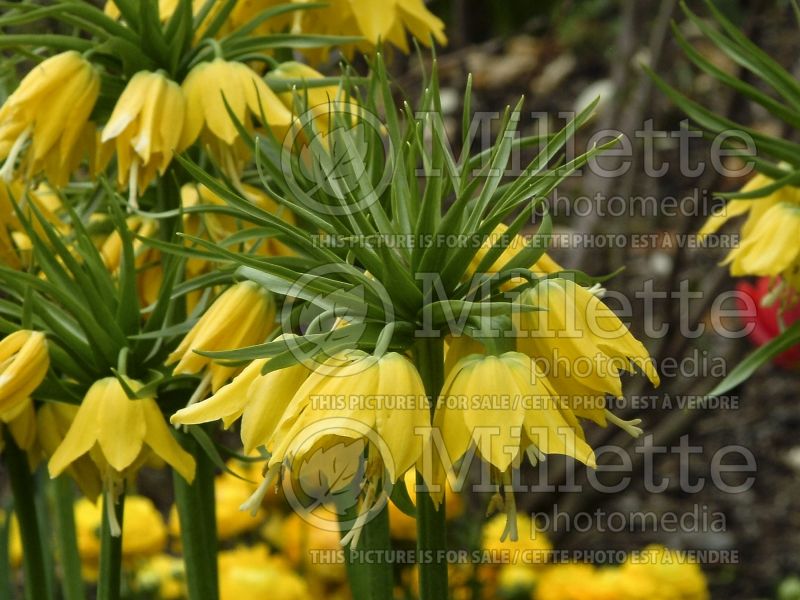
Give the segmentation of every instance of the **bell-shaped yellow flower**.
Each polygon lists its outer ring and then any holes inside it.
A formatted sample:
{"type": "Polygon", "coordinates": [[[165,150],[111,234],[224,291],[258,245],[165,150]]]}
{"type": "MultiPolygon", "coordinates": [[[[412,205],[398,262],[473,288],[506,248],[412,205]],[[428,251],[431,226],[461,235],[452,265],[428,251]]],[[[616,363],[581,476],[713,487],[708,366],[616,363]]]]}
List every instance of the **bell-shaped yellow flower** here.
{"type": "Polygon", "coordinates": [[[514,314],[517,349],[535,359],[538,368],[543,372],[557,395],[564,397],[576,416],[590,419],[605,427],[607,417],[622,426],[605,407],[605,394],[622,397],[621,372],[633,372],[635,367],[643,371],[654,385],[659,385],[659,378],[652,360],[643,344],[634,337],[613,311],[589,290],[569,280],[556,278],[542,281],[534,287],[523,292],[519,298],[520,303],[535,306],[540,310],[514,314]]]}
{"type": "Polygon", "coordinates": [[[7,413],[24,404],[44,379],[49,368],[49,355],[45,333],[27,330],[21,330],[13,333],[0,341],[0,413],[7,413]]]}
{"type": "Polygon", "coordinates": [[[139,193],[145,189],[157,174],[163,174],[170,163],[175,153],[183,149],[180,143],[186,115],[186,102],[180,86],[159,72],[140,71],[131,78],[118,100],[109,119],[102,132],[101,139],[103,143],[114,141],[117,159],[118,181],[121,186],[129,185],[131,203],[135,204],[139,193]]]}
{"type": "Polygon", "coordinates": [[[228,384],[219,389],[214,395],[203,401],[191,405],[176,412],[170,419],[171,423],[178,425],[198,424],[222,419],[225,427],[229,427],[237,418],[242,417],[241,434],[245,453],[249,454],[259,446],[267,446],[285,410],[295,393],[308,377],[310,372],[304,365],[298,364],[262,375],[261,371],[268,359],[260,359],[252,362],[228,384]]]}
{"type": "Polygon", "coordinates": [[[590,466],[595,464],[593,452],[583,438],[583,433],[568,409],[561,406],[552,389],[528,356],[518,352],[508,352],[499,356],[471,355],[461,360],[450,372],[443,386],[435,414],[434,426],[439,428],[451,462],[460,459],[474,443],[480,455],[500,472],[505,472],[514,463],[518,464],[521,454],[533,446],[537,454],[560,454],[570,456],[590,466]]]}
{"type": "MultiPolygon", "coordinates": [[[[38,440],[45,458],[49,459],[57,449],[63,441],[72,424],[79,409],[79,405],[49,401],[42,403],[36,413],[36,421],[38,440]]],[[[94,502],[102,491],[102,484],[101,475],[89,455],[84,455],[72,462],[65,472],[75,481],[83,495],[94,502]]]]}
{"type": "MultiPolygon", "coordinates": [[[[119,483],[132,474],[154,454],[171,466],[187,481],[193,481],[195,470],[195,462],[192,456],[181,447],[173,436],[154,398],[129,399],[117,378],[105,378],[94,383],[87,392],[64,439],[49,459],[49,473],[55,478],[77,460],[88,453],[103,474],[106,485],[119,483]]],[[[134,380],[128,380],[129,387],[135,392],[143,386],[134,380]]]]}
{"type": "Polygon", "coordinates": [[[401,354],[390,352],[379,357],[359,351],[345,351],[330,358],[313,372],[295,393],[273,435],[272,452],[265,481],[244,508],[257,506],[273,478],[283,471],[299,482],[319,482],[333,490],[346,488],[360,472],[359,464],[366,451],[365,481],[362,490],[360,519],[343,542],[357,542],[361,527],[370,509],[385,493],[379,486],[381,481],[394,483],[420,459],[425,434],[429,429],[429,409],[423,383],[413,364],[401,354]]]}
{"type": "Polygon", "coordinates": [[[207,368],[206,378],[210,378],[212,391],[216,392],[228,379],[238,372],[239,368],[214,363],[212,359],[196,353],[195,351],[218,351],[233,350],[263,342],[274,326],[275,309],[273,300],[268,292],[255,282],[246,281],[235,284],[223,293],[189,331],[180,344],[167,358],[166,365],[177,363],[173,370],[175,374],[196,374],[207,368]]]}
{"type": "Polygon", "coordinates": [[[67,182],[70,171],[76,167],[75,161],[84,154],[82,135],[99,94],[100,76],[96,69],[76,51],[67,51],[44,60],[30,71],[0,109],[0,158],[5,160],[0,174],[7,182],[12,179],[17,166],[17,161],[24,153],[25,173],[28,178],[43,170],[53,184],[61,185],[67,182]],[[25,150],[28,140],[31,146],[25,150]]]}
{"type": "Polygon", "coordinates": [[[227,108],[225,102],[238,122],[249,131],[253,130],[254,122],[266,118],[266,123],[279,137],[285,133],[292,120],[291,113],[257,73],[243,63],[226,61],[218,57],[212,61],[200,63],[191,70],[182,85],[186,100],[186,122],[183,133],[181,147],[188,147],[200,136],[203,145],[209,149],[228,175],[237,181],[247,155],[247,149],[227,108]]]}
{"type": "MultiPolygon", "coordinates": [[[[722,264],[729,265],[731,275],[738,277],[747,275],[779,277],[781,281],[774,286],[777,293],[784,292],[790,304],[795,302],[800,291],[800,247],[797,243],[797,236],[800,231],[800,188],[786,185],[763,197],[754,199],[733,199],[709,218],[699,232],[700,237],[704,238],[716,232],[730,219],[748,215],[740,230],[740,244],[731,250],[722,264]]],[[[773,184],[775,180],[758,173],[742,187],[742,192],[751,192],[773,184]]]]}

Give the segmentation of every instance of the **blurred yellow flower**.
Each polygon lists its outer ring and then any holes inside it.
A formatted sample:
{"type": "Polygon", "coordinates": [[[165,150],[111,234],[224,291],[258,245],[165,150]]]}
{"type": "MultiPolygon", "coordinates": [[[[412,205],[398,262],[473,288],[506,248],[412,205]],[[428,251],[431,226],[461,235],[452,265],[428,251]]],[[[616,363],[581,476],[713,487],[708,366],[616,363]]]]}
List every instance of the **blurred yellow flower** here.
{"type": "MultiPolygon", "coordinates": [[[[130,495],[125,498],[125,506],[122,530],[122,556],[125,567],[130,569],[147,557],[156,556],[164,551],[167,539],[167,530],[162,516],[151,500],[142,496],[130,495]]],[[[92,502],[84,497],[75,502],[74,508],[77,542],[85,576],[92,580],[96,579],[100,556],[100,536],[103,510],[102,501],[92,502]]]]}
{"type": "Polygon", "coordinates": [[[534,568],[539,568],[548,562],[553,546],[546,534],[538,528],[529,516],[519,512],[517,518],[518,538],[514,540],[509,539],[501,540],[502,535],[505,528],[505,519],[502,514],[494,515],[483,527],[481,537],[481,545],[484,550],[494,553],[503,554],[507,553],[509,557],[518,559],[516,564],[524,564],[534,568]]]}
{"type": "Polygon", "coordinates": [[[640,552],[633,555],[620,568],[621,574],[630,579],[649,582],[650,586],[656,592],[646,597],[656,600],[707,600],[709,596],[706,579],[699,565],[685,554],[659,545],[650,545],[640,552]]]}
{"type": "Polygon", "coordinates": [[[34,391],[43,381],[49,368],[50,362],[47,341],[44,333],[30,330],[21,330],[13,333],[0,340],[0,414],[12,413],[26,402],[34,391]]]}
{"type": "MultiPolygon", "coordinates": [[[[393,539],[412,541],[417,540],[417,523],[415,518],[401,511],[394,503],[388,503],[390,519],[390,534],[393,539]]],[[[464,509],[461,496],[453,492],[448,479],[445,498],[446,509],[445,513],[448,521],[458,519],[463,513],[464,509]]],[[[411,500],[416,503],[417,469],[411,469],[404,475],[404,481],[411,500]]]]}
{"type": "Polygon", "coordinates": [[[29,178],[43,171],[53,184],[62,185],[68,181],[70,172],[76,168],[87,148],[81,148],[82,135],[99,94],[100,76],[96,69],[76,51],[67,51],[44,60],[30,71],[0,109],[0,159],[6,160],[0,171],[0,176],[8,182],[12,179],[17,167],[17,160],[22,156],[25,176],[29,178]],[[26,144],[30,139],[30,147],[25,151],[26,144]]]}
{"type": "Polygon", "coordinates": [[[231,550],[220,552],[218,556],[220,588],[220,600],[261,600],[268,597],[273,600],[310,600],[311,596],[304,581],[277,557],[270,556],[265,545],[256,545],[251,547],[241,547],[231,550]]]}
{"type": "Polygon", "coordinates": [[[226,61],[218,57],[210,62],[200,63],[191,70],[182,84],[183,91],[186,98],[186,122],[182,135],[181,147],[189,147],[199,136],[203,146],[207,147],[228,176],[237,181],[249,152],[230,114],[249,132],[253,131],[255,122],[266,118],[266,123],[279,138],[287,131],[292,119],[291,113],[257,73],[243,63],[226,61]]]}
{"type": "MultiPolygon", "coordinates": [[[[292,512],[284,520],[281,527],[280,548],[283,554],[296,570],[307,574],[313,587],[318,583],[343,583],[347,577],[344,561],[339,561],[334,558],[341,552],[340,535],[334,528],[318,527],[296,512],[292,512]],[[317,560],[313,558],[314,554],[320,554],[329,553],[329,559],[317,560]]],[[[312,512],[312,518],[326,519],[331,515],[337,514],[336,507],[320,506],[312,512]]]]}
{"type": "Polygon", "coordinates": [[[185,572],[184,559],[166,554],[157,554],[142,564],[137,571],[134,584],[135,590],[145,594],[152,595],[160,600],[183,600],[187,594],[185,579],[185,572]]]}
{"type": "MultiPolygon", "coordinates": [[[[797,236],[800,229],[800,188],[793,186],[784,186],[761,198],[732,200],[709,218],[699,232],[701,239],[716,232],[729,220],[744,215],[748,215],[740,230],[740,243],[731,250],[722,264],[729,265],[731,275],[737,277],[749,275],[779,277],[791,288],[785,291],[791,302],[796,301],[800,287],[800,246],[797,242],[797,236]]],[[[773,179],[758,173],[740,191],[747,192],[758,190],[774,183],[773,179]]],[[[782,291],[783,284],[778,284],[776,291],[782,291]]]]}
{"type": "Polygon", "coordinates": [[[117,159],[118,182],[120,186],[128,186],[130,203],[136,207],[138,196],[158,174],[163,174],[170,163],[175,153],[183,149],[180,143],[186,115],[186,101],[179,85],[159,72],[140,71],[133,76],[118,99],[111,115],[102,132],[101,139],[103,143],[114,141],[117,159]]]}
{"type": "Polygon", "coordinates": [[[169,365],[177,362],[173,370],[174,374],[196,374],[207,368],[206,377],[210,379],[212,391],[216,392],[228,379],[241,369],[215,363],[209,358],[196,353],[195,351],[216,351],[231,350],[262,343],[273,328],[275,312],[274,303],[269,293],[255,282],[246,281],[235,284],[218,297],[212,305],[185,336],[178,347],[168,357],[165,364],[169,365]]]}

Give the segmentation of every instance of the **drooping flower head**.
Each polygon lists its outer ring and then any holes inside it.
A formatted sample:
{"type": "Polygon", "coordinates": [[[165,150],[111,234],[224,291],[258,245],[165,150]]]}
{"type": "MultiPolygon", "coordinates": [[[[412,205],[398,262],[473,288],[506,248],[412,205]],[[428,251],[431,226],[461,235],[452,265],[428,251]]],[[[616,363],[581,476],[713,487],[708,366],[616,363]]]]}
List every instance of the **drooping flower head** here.
{"type": "Polygon", "coordinates": [[[263,342],[274,326],[274,303],[269,293],[255,282],[246,281],[235,284],[223,293],[202,316],[167,359],[166,365],[177,363],[172,371],[176,374],[197,374],[207,368],[206,377],[210,379],[212,391],[216,391],[231,377],[238,372],[239,368],[214,363],[211,359],[193,351],[221,351],[237,349],[263,342]]]}
{"type": "Polygon", "coordinates": [[[429,411],[423,383],[413,364],[401,354],[390,352],[379,357],[359,351],[347,351],[333,356],[315,370],[296,391],[274,432],[270,446],[272,452],[263,486],[244,507],[257,506],[270,483],[283,471],[303,488],[310,481],[319,482],[333,492],[358,485],[361,510],[351,532],[341,541],[357,543],[361,528],[374,506],[386,500],[386,488],[403,476],[420,458],[423,445],[422,431],[429,429],[429,411]]]}
{"type": "Polygon", "coordinates": [[[266,118],[264,125],[272,128],[276,135],[280,136],[287,130],[291,122],[291,113],[257,73],[245,64],[217,58],[212,61],[200,63],[192,69],[182,84],[183,91],[186,98],[186,124],[182,137],[181,147],[189,147],[199,136],[201,144],[209,150],[228,176],[237,181],[249,152],[230,113],[234,115],[239,124],[252,133],[255,122],[266,118]]]}
{"type": "Polygon", "coordinates": [[[128,186],[131,203],[136,205],[138,196],[157,175],[165,172],[175,153],[182,150],[181,140],[186,114],[186,102],[180,86],[159,72],[141,71],[132,77],[119,98],[109,119],[102,132],[101,141],[105,143],[113,140],[116,148],[118,182],[120,186],[128,186]]]}
{"type": "Polygon", "coordinates": [[[48,371],[50,362],[47,341],[44,333],[30,330],[19,330],[0,340],[0,413],[8,413],[23,405],[44,379],[48,371]]]}
{"type": "Polygon", "coordinates": [[[517,349],[531,357],[544,374],[556,394],[564,398],[576,416],[590,419],[605,427],[607,418],[638,436],[637,430],[620,421],[606,409],[605,398],[608,393],[617,398],[622,397],[621,373],[642,370],[654,385],[659,385],[659,378],[652,359],[643,344],[637,340],[614,312],[591,291],[567,279],[554,278],[545,280],[519,295],[520,303],[533,306],[538,310],[515,313],[514,320],[517,349]]]}
{"type": "MultiPolygon", "coordinates": [[[[740,243],[730,251],[722,264],[728,265],[732,276],[768,276],[775,279],[773,299],[778,295],[784,295],[789,305],[795,303],[800,295],[800,245],[797,241],[800,230],[800,188],[786,185],[761,198],[732,200],[709,218],[699,232],[700,237],[705,237],[716,232],[730,219],[744,215],[748,216],[740,228],[740,243]]],[[[742,192],[752,192],[772,184],[773,180],[759,173],[742,188],[742,192]]]]}
{"type": "MultiPolygon", "coordinates": [[[[125,480],[135,473],[152,456],[158,457],[171,466],[185,479],[190,482],[194,479],[195,463],[193,457],[182,448],[172,434],[154,398],[150,397],[132,399],[128,397],[124,388],[117,378],[104,378],[94,383],[87,392],[64,439],[51,457],[48,466],[51,477],[56,477],[82,456],[89,454],[102,474],[105,488],[110,498],[114,498],[122,490],[125,480]]],[[[142,388],[142,383],[128,379],[128,386],[134,393],[142,388]]],[[[114,533],[119,536],[119,527],[117,523],[114,533]]],[[[109,510],[110,517],[115,513],[109,510]]]]}
{"type": "MultiPolygon", "coordinates": [[[[449,468],[472,449],[494,468],[498,482],[507,483],[509,470],[513,466],[519,466],[525,455],[535,464],[541,455],[558,454],[572,457],[590,466],[595,466],[594,453],[585,441],[583,432],[571,410],[561,402],[531,359],[520,352],[507,352],[498,356],[473,354],[461,359],[450,371],[443,385],[434,416],[434,433],[441,436],[446,456],[440,455],[441,460],[421,468],[427,483],[437,486],[431,489],[434,502],[441,502],[443,489],[442,483],[445,473],[440,471],[441,467],[449,468]]],[[[506,489],[507,529],[504,534],[516,539],[516,519],[512,494],[506,489]]],[[[432,449],[437,440],[431,437],[432,449]]]]}
{"type": "Polygon", "coordinates": [[[99,94],[100,77],[95,67],[76,51],[67,51],[44,60],[28,73],[0,109],[0,159],[6,160],[0,172],[5,181],[10,181],[16,172],[18,159],[22,158],[23,169],[27,178],[43,171],[53,184],[64,185],[89,147],[84,147],[84,133],[99,94]]]}

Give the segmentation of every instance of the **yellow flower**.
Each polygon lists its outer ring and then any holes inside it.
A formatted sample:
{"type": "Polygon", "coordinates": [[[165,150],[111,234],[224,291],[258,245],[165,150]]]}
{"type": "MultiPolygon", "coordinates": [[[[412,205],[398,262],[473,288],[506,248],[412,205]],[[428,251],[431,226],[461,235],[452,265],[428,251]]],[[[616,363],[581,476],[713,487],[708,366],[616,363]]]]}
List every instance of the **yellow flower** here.
{"type": "Polygon", "coordinates": [[[620,595],[618,588],[613,595],[609,595],[605,587],[601,589],[598,583],[598,570],[591,565],[582,563],[562,564],[554,566],[544,571],[537,584],[534,596],[535,600],[627,600],[626,596],[620,595]]]}
{"type": "MultiPolygon", "coordinates": [[[[149,498],[136,495],[130,495],[125,498],[125,508],[122,529],[122,557],[125,568],[132,568],[139,562],[149,557],[158,555],[164,551],[167,540],[167,531],[162,515],[149,498]]],[[[84,497],[75,502],[74,508],[77,542],[85,576],[91,580],[96,580],[100,556],[100,536],[102,520],[102,499],[94,503],[84,497]]]]}
{"type": "Polygon", "coordinates": [[[46,59],[30,71],[0,109],[0,159],[6,159],[0,173],[7,182],[12,179],[17,161],[29,139],[31,144],[24,156],[26,176],[30,177],[42,171],[56,185],[64,185],[83,153],[80,148],[82,135],[99,94],[100,78],[96,69],[76,51],[67,51],[46,59]]]}
{"type": "Polygon", "coordinates": [[[636,555],[635,561],[632,555],[620,569],[620,574],[629,579],[635,579],[639,581],[648,581],[655,593],[646,597],[661,600],[707,600],[709,596],[706,579],[699,565],[680,552],[667,549],[659,545],[650,545],[636,555]]]}
{"type": "MultiPolygon", "coordinates": [[[[194,479],[195,465],[194,458],[182,448],[173,436],[154,398],[129,399],[117,378],[106,378],[95,382],[87,392],[63,441],[50,458],[49,469],[51,477],[56,477],[83,455],[89,454],[104,477],[107,492],[115,495],[126,478],[134,474],[143,463],[154,455],[166,462],[188,481],[194,479]]],[[[135,392],[143,386],[135,380],[128,380],[129,387],[135,392]]]]}
{"type": "Polygon", "coordinates": [[[435,426],[439,428],[450,459],[454,461],[464,455],[474,443],[480,455],[502,473],[520,460],[520,453],[532,447],[536,453],[568,455],[594,467],[594,454],[583,438],[583,434],[569,410],[561,407],[547,381],[538,371],[529,357],[518,352],[508,352],[498,356],[470,355],[460,361],[449,374],[443,386],[435,414],[435,426]]]}
{"type": "MultiPolygon", "coordinates": [[[[48,460],[63,441],[79,409],[78,405],[50,401],[42,404],[36,414],[38,440],[44,455],[48,460]]],[[[74,479],[82,493],[94,502],[102,491],[102,483],[100,475],[96,466],[88,455],[75,459],[65,472],[74,479]]]]}
{"type": "Polygon", "coordinates": [[[186,101],[179,85],[158,72],[140,71],[131,78],[118,100],[109,119],[102,132],[101,141],[105,143],[114,140],[117,158],[118,181],[121,186],[128,185],[132,204],[136,204],[139,193],[145,189],[157,174],[163,174],[170,163],[175,153],[183,149],[180,143],[186,115],[186,101]]]}
{"type": "Polygon", "coordinates": [[[273,453],[268,464],[267,478],[250,502],[258,505],[272,479],[283,469],[306,487],[321,482],[323,487],[334,491],[346,488],[360,472],[361,460],[366,450],[362,508],[359,519],[343,542],[351,540],[356,543],[368,511],[384,495],[378,484],[386,478],[394,483],[421,458],[424,432],[428,429],[429,415],[423,383],[413,364],[401,354],[391,352],[378,357],[359,351],[345,351],[332,357],[313,372],[299,388],[286,409],[274,435],[273,453]]]}
{"type": "MultiPolygon", "coordinates": [[[[312,584],[339,583],[346,581],[347,577],[344,561],[330,560],[314,560],[314,553],[329,553],[333,557],[341,550],[340,533],[333,528],[317,527],[305,516],[293,512],[284,519],[280,532],[280,551],[297,571],[305,573],[312,584]]],[[[311,518],[327,519],[326,515],[337,514],[335,506],[322,505],[311,512],[311,518]]]]}
{"type": "Polygon", "coordinates": [[[227,428],[238,418],[242,416],[241,435],[245,453],[249,454],[259,446],[267,446],[286,408],[294,395],[311,373],[303,364],[298,364],[261,375],[261,370],[268,359],[260,359],[252,362],[228,384],[219,389],[216,394],[205,400],[182,409],[171,416],[171,423],[181,425],[196,424],[222,419],[227,428]]]}
{"type": "Polygon", "coordinates": [[[136,572],[135,587],[136,591],[154,595],[160,600],[181,600],[187,597],[185,569],[183,558],[164,554],[157,554],[145,562],[136,572]]]}
{"type": "Polygon", "coordinates": [[[549,555],[553,549],[552,544],[546,534],[535,526],[530,516],[523,514],[518,514],[517,519],[519,535],[518,540],[501,540],[502,534],[505,527],[505,520],[502,515],[498,514],[491,519],[484,525],[482,530],[481,545],[484,550],[495,553],[508,552],[509,556],[517,561],[511,564],[525,564],[533,568],[539,568],[549,561],[549,555]]]}
{"type": "MultiPolygon", "coordinates": [[[[740,244],[732,249],[722,264],[729,265],[731,275],[738,277],[747,275],[780,277],[791,287],[787,295],[791,298],[797,296],[790,291],[800,292],[800,247],[797,243],[797,233],[800,229],[800,188],[793,186],[785,186],[762,198],[732,200],[709,218],[699,232],[701,239],[716,232],[730,219],[744,215],[748,217],[740,228],[740,244]]],[[[742,188],[741,192],[749,192],[771,185],[775,181],[759,173],[742,188]]],[[[777,290],[782,291],[780,283],[777,290]]]]}
{"type": "Polygon", "coordinates": [[[309,81],[311,85],[297,85],[292,91],[280,93],[279,97],[285,106],[295,114],[299,105],[313,117],[318,131],[326,135],[332,129],[332,120],[339,115],[354,122],[359,109],[358,104],[352,99],[347,99],[342,89],[337,85],[317,86],[313,85],[314,80],[324,78],[322,74],[309,66],[298,62],[291,61],[282,63],[276,68],[270,71],[266,77],[266,81],[296,80],[309,81]]]}
{"type": "Polygon", "coordinates": [[[519,301],[523,304],[536,306],[539,310],[514,314],[518,350],[533,358],[556,393],[563,398],[577,416],[590,419],[604,427],[608,419],[636,434],[636,430],[617,420],[605,407],[605,394],[622,397],[621,371],[633,372],[635,367],[643,371],[654,385],[659,385],[659,378],[649,354],[643,344],[636,339],[611,309],[589,290],[569,280],[561,279],[547,279],[520,294],[519,301]]]}
{"type": "Polygon", "coordinates": [[[0,341],[0,414],[12,412],[26,402],[34,391],[43,381],[49,368],[49,355],[45,333],[27,330],[20,330],[11,334],[0,341]]]}
{"type": "Polygon", "coordinates": [[[279,558],[270,555],[265,545],[261,544],[250,547],[243,547],[220,552],[218,556],[220,587],[220,600],[260,600],[266,597],[276,600],[310,600],[311,596],[302,578],[296,574],[279,558]]]}
{"type": "MultiPolygon", "coordinates": [[[[432,36],[439,44],[447,44],[443,22],[426,8],[423,0],[332,0],[327,7],[312,10],[296,11],[292,31],[298,33],[328,34],[362,36],[366,39],[364,43],[344,46],[343,50],[347,55],[351,55],[355,47],[369,51],[381,41],[391,43],[406,53],[410,50],[406,33],[411,34],[424,45],[429,45],[432,36]]],[[[310,53],[316,60],[325,55],[325,51],[310,53]]]]}
{"type": "Polygon", "coordinates": [[[211,380],[212,391],[216,392],[230,377],[237,373],[238,368],[213,363],[211,359],[196,353],[194,351],[216,351],[231,350],[257,344],[263,342],[274,325],[274,304],[270,294],[255,282],[246,281],[235,284],[223,293],[189,331],[176,350],[169,355],[165,364],[179,363],[173,369],[174,374],[196,374],[207,368],[207,375],[211,380]]]}
{"type": "Polygon", "coordinates": [[[225,104],[226,101],[237,121],[249,131],[253,131],[255,121],[260,121],[263,117],[279,137],[284,134],[291,122],[293,116],[257,73],[243,63],[226,61],[218,57],[210,62],[200,63],[191,70],[182,84],[183,91],[186,98],[186,122],[182,136],[181,147],[188,147],[200,136],[202,145],[209,148],[215,158],[229,176],[238,181],[248,151],[225,104]]]}

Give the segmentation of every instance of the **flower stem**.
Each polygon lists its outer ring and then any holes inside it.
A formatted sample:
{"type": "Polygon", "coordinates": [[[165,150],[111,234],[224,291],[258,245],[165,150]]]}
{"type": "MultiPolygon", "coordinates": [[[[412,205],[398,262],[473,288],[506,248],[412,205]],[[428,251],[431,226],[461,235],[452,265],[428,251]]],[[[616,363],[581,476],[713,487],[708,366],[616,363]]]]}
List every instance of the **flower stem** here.
{"type": "MultiPolygon", "coordinates": [[[[389,528],[388,504],[364,526],[357,547],[348,546],[344,548],[346,567],[353,600],[371,600],[379,598],[391,598],[393,594],[393,571],[391,562],[384,558],[391,547],[389,528]],[[353,556],[377,557],[374,562],[353,561],[353,556]],[[373,554],[372,550],[380,550],[373,554]],[[353,552],[358,550],[359,554],[353,552]]],[[[342,535],[348,534],[348,526],[357,518],[358,508],[353,506],[345,509],[342,514],[342,535]]]]}
{"type": "Polygon", "coordinates": [[[65,600],[83,600],[86,596],[81,571],[81,564],[77,544],[74,515],[74,496],[71,483],[67,477],[62,475],[53,480],[52,488],[54,493],[58,550],[62,569],[62,589],[65,600]]]}
{"type": "MultiPolygon", "coordinates": [[[[429,492],[417,490],[417,548],[423,558],[419,567],[419,595],[421,600],[440,600],[448,597],[448,581],[447,562],[444,558],[447,549],[446,536],[445,507],[443,501],[437,510],[429,492]]],[[[415,348],[415,361],[425,387],[431,406],[431,419],[433,417],[436,401],[440,393],[444,378],[443,343],[441,339],[420,339],[415,348]]],[[[418,473],[418,486],[424,482],[418,473]]]]}
{"type": "Polygon", "coordinates": [[[112,529],[118,524],[120,531],[123,524],[125,495],[123,491],[114,497],[112,490],[106,490],[104,494],[102,515],[101,538],[97,600],[119,600],[121,589],[122,551],[122,533],[116,536],[112,535],[112,529]],[[112,521],[112,509],[116,518],[112,521]]]}
{"type": "Polygon", "coordinates": [[[211,461],[192,436],[181,431],[176,432],[184,448],[194,456],[197,463],[195,479],[191,485],[177,473],[173,473],[173,483],[180,524],[181,539],[185,563],[187,584],[190,600],[214,600],[218,599],[217,550],[214,487],[214,467],[211,461]]]}
{"type": "Polygon", "coordinates": [[[33,477],[30,471],[26,454],[18,447],[10,434],[6,430],[3,455],[7,470],[14,499],[15,512],[18,521],[23,552],[23,559],[25,582],[25,597],[34,600],[52,597],[49,587],[43,546],[36,508],[36,502],[33,477]]]}

